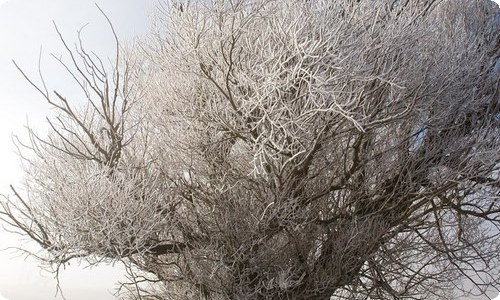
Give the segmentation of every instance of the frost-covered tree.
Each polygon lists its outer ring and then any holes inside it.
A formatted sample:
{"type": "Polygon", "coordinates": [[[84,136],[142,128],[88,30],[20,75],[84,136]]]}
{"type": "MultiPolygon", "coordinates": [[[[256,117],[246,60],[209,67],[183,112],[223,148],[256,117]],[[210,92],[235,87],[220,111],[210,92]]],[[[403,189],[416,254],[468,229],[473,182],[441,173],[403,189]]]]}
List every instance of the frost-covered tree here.
{"type": "Polygon", "coordinates": [[[36,156],[26,156],[26,184],[2,201],[2,219],[46,248],[46,261],[59,267],[72,259],[124,261],[129,266],[133,283],[125,286],[133,299],[358,299],[452,299],[472,292],[462,286],[464,279],[475,286],[475,293],[483,293],[488,284],[499,284],[500,166],[500,59],[500,9],[489,1],[283,0],[196,0],[171,2],[159,7],[150,35],[128,53],[118,48],[114,71],[108,72],[99,59],[80,48],[67,50],[71,55],[69,70],[89,102],[78,108],[63,95],[48,92],[44,85],[28,79],[61,114],[50,122],[51,132],[44,138],[31,131],[29,143],[21,145],[36,156]]]}

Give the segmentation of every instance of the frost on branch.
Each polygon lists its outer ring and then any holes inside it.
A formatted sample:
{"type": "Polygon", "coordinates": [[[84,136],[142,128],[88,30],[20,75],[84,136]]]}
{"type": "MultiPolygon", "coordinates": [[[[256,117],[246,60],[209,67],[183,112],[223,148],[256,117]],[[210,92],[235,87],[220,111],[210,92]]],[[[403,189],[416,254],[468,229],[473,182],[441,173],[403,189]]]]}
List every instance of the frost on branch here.
{"type": "MultiPolygon", "coordinates": [[[[499,83],[497,69],[499,31],[491,28],[499,9],[486,1],[183,1],[160,6],[150,35],[108,74],[101,67],[81,69],[75,59],[76,78],[88,98],[88,105],[79,111],[57,93],[55,101],[41,88],[42,95],[61,112],[61,118],[51,122],[52,132],[46,139],[32,135],[30,146],[38,158],[28,161],[26,191],[4,200],[2,218],[46,247],[49,261],[59,265],[73,257],[102,258],[122,261],[131,266],[132,284],[123,286],[136,298],[147,295],[161,299],[377,299],[455,299],[459,294],[484,293],[488,284],[498,284],[499,166],[499,83]],[[472,292],[462,285],[464,279],[476,287],[472,292]]],[[[76,55],[84,65],[93,65],[84,52],[77,50],[76,55]]]]}

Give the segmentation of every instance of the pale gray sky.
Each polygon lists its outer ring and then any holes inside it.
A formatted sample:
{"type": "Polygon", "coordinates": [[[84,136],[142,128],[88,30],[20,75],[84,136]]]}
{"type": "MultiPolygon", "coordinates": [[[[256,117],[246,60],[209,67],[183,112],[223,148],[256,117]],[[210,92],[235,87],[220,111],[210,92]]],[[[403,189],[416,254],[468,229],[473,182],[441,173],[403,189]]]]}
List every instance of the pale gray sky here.
{"type": "MultiPolygon", "coordinates": [[[[60,29],[68,40],[74,40],[77,30],[87,23],[84,33],[85,46],[104,55],[112,54],[113,44],[112,38],[103,18],[94,5],[95,1],[105,11],[113,22],[121,39],[128,40],[147,31],[148,13],[157,0],[0,0],[0,167],[0,193],[7,193],[8,184],[17,182],[21,175],[18,160],[14,153],[11,141],[11,133],[22,134],[27,118],[30,124],[42,131],[46,128],[44,117],[50,113],[48,107],[34,90],[28,86],[19,73],[15,70],[11,60],[15,59],[25,70],[28,74],[36,75],[39,49],[43,48],[42,70],[52,87],[60,88],[67,85],[67,76],[63,74],[62,69],[50,57],[50,53],[61,54],[62,49],[52,25],[52,20],[56,21],[60,29]]],[[[56,282],[52,275],[41,271],[34,260],[26,259],[10,251],[0,251],[0,300],[62,299],[54,297],[56,282]]],[[[90,269],[73,265],[61,273],[61,284],[67,300],[110,300],[115,299],[111,294],[115,287],[115,282],[120,279],[121,273],[119,269],[107,266],[90,269]]],[[[10,246],[19,246],[20,242],[17,238],[0,230],[0,249],[10,246]]]]}
{"type": "MultiPolygon", "coordinates": [[[[149,12],[157,0],[0,0],[0,167],[0,193],[7,193],[9,184],[19,181],[21,174],[18,159],[15,154],[11,141],[12,133],[23,135],[23,127],[27,121],[34,127],[43,132],[46,128],[44,117],[50,114],[47,104],[26,83],[15,69],[11,61],[15,59],[27,73],[36,77],[39,50],[41,46],[43,50],[42,71],[53,88],[63,88],[72,96],[72,90],[67,88],[67,76],[51,57],[50,53],[59,54],[63,52],[52,24],[53,19],[69,41],[74,41],[77,30],[87,23],[83,35],[86,47],[104,55],[112,55],[114,47],[112,35],[103,18],[94,5],[94,1],[105,11],[112,21],[122,41],[128,40],[147,31],[149,12]]],[[[37,266],[37,262],[31,259],[26,259],[11,251],[0,251],[0,300],[6,299],[10,300],[61,299],[55,297],[56,283],[52,274],[42,272],[37,266]]],[[[121,278],[120,269],[104,266],[88,270],[73,264],[62,272],[61,283],[64,294],[68,300],[86,300],[90,299],[107,300],[115,299],[111,294],[115,287],[115,282],[121,278]]],[[[0,249],[11,246],[21,246],[21,241],[0,229],[0,249]]]]}

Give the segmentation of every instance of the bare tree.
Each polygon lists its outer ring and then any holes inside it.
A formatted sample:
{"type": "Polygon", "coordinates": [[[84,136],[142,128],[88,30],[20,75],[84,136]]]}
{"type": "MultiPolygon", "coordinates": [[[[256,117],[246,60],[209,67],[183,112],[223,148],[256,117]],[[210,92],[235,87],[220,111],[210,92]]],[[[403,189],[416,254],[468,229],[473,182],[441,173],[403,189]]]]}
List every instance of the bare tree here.
{"type": "Polygon", "coordinates": [[[173,2],[160,8],[152,32],[123,63],[119,47],[113,74],[107,73],[98,58],[87,54],[81,47],[69,51],[74,68],[67,67],[88,98],[88,106],[77,111],[61,94],[52,95],[29,80],[62,115],[50,123],[52,131],[46,139],[33,134],[28,148],[36,154],[36,159],[29,159],[24,194],[16,191],[2,202],[2,219],[46,248],[48,261],[58,266],[74,258],[123,260],[130,268],[131,282],[123,286],[136,299],[454,299],[462,294],[483,293],[488,285],[499,285],[498,265],[500,212],[499,147],[499,59],[498,8],[487,1],[327,1],[196,0],[173,2]],[[477,287],[474,291],[462,287],[463,278],[477,287]]]}

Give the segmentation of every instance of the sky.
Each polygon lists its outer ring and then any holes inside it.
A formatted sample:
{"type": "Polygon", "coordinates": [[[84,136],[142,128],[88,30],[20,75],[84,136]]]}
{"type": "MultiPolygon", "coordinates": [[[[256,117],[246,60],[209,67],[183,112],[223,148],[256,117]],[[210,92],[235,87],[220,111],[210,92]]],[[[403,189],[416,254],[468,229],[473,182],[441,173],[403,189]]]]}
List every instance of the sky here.
{"type": "MultiPolygon", "coordinates": [[[[83,32],[84,42],[87,48],[105,56],[112,56],[114,46],[112,36],[102,16],[94,5],[94,1],[103,9],[112,21],[122,42],[126,42],[147,32],[148,15],[157,0],[0,0],[0,194],[8,193],[8,184],[17,184],[21,177],[21,169],[11,141],[12,134],[23,135],[24,127],[27,123],[42,132],[46,129],[45,117],[51,113],[48,106],[27,83],[15,68],[11,60],[14,59],[27,73],[36,77],[39,52],[42,48],[41,68],[50,86],[57,88],[67,88],[66,77],[61,68],[50,57],[51,52],[59,56],[63,51],[52,24],[53,19],[69,42],[75,40],[77,30],[88,23],[83,32]]],[[[63,299],[56,295],[56,282],[52,274],[42,271],[37,262],[10,251],[0,251],[0,300],[63,299]]],[[[64,294],[68,300],[86,300],[90,299],[109,300],[116,299],[112,294],[118,280],[123,279],[121,268],[106,266],[87,268],[83,265],[73,264],[61,273],[60,282],[64,294]]],[[[0,229],[0,249],[21,245],[34,246],[0,229]]],[[[68,88],[69,95],[75,92],[68,88]]]]}
{"type": "MultiPolygon", "coordinates": [[[[76,95],[73,90],[67,88],[67,76],[59,65],[51,58],[50,53],[61,55],[63,51],[52,23],[54,19],[66,39],[73,43],[80,28],[88,23],[83,32],[84,43],[87,48],[95,51],[102,56],[112,56],[114,47],[113,37],[103,17],[94,5],[94,1],[103,9],[112,21],[121,41],[125,43],[146,32],[148,28],[148,16],[157,0],[0,0],[0,194],[7,194],[9,184],[15,184],[21,179],[21,169],[11,141],[13,133],[21,136],[25,134],[24,126],[28,123],[40,132],[44,132],[47,127],[44,117],[51,114],[48,106],[43,100],[27,83],[13,65],[12,58],[29,74],[36,78],[39,53],[42,48],[41,69],[51,87],[65,89],[69,95],[76,95]]],[[[21,256],[17,251],[0,251],[0,300],[63,299],[59,296],[55,298],[56,282],[53,275],[40,269],[37,261],[21,256]]],[[[109,300],[116,299],[112,296],[118,280],[123,279],[121,269],[116,267],[104,266],[89,269],[82,265],[74,264],[61,272],[60,283],[65,297],[69,300],[86,300],[90,299],[109,300]]],[[[23,245],[31,248],[35,246],[0,229],[0,249],[23,245]]]]}

